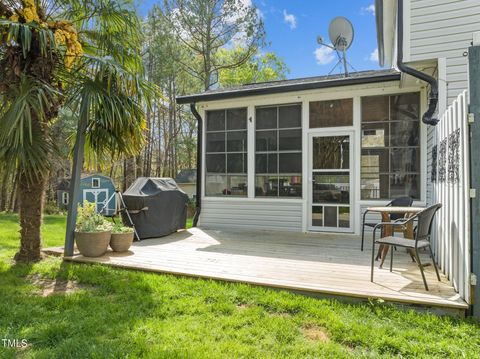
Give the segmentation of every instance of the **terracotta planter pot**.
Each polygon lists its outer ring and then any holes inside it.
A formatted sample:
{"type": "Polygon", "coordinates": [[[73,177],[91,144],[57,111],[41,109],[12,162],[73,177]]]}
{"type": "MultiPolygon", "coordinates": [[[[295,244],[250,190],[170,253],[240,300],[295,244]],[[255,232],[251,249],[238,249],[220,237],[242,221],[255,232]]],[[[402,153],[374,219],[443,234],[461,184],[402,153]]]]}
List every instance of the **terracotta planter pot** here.
{"type": "Polygon", "coordinates": [[[134,234],[133,232],[131,233],[112,233],[110,241],[110,247],[116,252],[124,252],[128,251],[128,250],[132,244],[134,239],[134,234]]]}
{"type": "Polygon", "coordinates": [[[108,247],[110,240],[111,232],[97,232],[93,233],[79,232],[75,232],[75,239],[79,252],[86,257],[97,257],[101,256],[107,252],[108,247]]]}

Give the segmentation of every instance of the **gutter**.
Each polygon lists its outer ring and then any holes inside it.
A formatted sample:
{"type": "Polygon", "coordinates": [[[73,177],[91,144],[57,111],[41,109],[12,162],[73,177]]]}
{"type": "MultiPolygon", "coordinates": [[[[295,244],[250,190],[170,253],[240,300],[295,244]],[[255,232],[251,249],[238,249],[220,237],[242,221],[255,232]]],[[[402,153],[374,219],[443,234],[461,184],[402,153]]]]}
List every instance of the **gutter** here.
{"type": "Polygon", "coordinates": [[[383,0],[375,0],[375,11],[376,19],[377,37],[377,41],[379,54],[379,66],[384,67],[385,58],[384,41],[383,10],[383,0]]]}
{"type": "Polygon", "coordinates": [[[403,31],[404,33],[403,24],[404,19],[403,17],[404,13],[403,0],[397,0],[398,7],[397,12],[397,63],[398,69],[402,72],[410,75],[426,82],[430,85],[431,88],[429,96],[429,104],[428,109],[424,114],[422,118],[423,123],[434,126],[438,124],[439,120],[433,117],[436,111],[438,103],[438,84],[435,78],[415,69],[407,66],[403,61],[403,31]]]}
{"type": "Polygon", "coordinates": [[[177,97],[176,100],[177,104],[189,104],[201,101],[210,101],[230,99],[251,96],[277,94],[284,93],[308,90],[329,88],[354,85],[370,84],[400,80],[400,73],[395,72],[384,74],[365,77],[355,77],[341,78],[333,80],[328,80],[289,84],[285,84],[267,87],[261,87],[227,90],[219,92],[209,93],[209,92],[198,94],[177,97]]]}
{"type": "Polygon", "coordinates": [[[191,102],[190,107],[191,111],[197,121],[197,153],[196,184],[196,210],[193,219],[193,227],[196,227],[198,222],[201,211],[201,198],[202,176],[202,154],[203,132],[203,121],[201,117],[196,108],[196,104],[191,102]]]}

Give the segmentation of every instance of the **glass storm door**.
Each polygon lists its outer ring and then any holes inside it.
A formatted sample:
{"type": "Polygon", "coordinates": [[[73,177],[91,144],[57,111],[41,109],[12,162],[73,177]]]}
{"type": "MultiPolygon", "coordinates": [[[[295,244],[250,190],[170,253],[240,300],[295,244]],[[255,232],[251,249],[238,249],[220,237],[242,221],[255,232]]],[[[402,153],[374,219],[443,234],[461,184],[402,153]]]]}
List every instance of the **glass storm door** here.
{"type": "Polygon", "coordinates": [[[350,134],[340,134],[342,135],[324,136],[312,136],[310,140],[310,166],[311,170],[310,175],[310,211],[309,226],[311,230],[348,232],[352,232],[352,178],[351,174],[352,164],[352,158],[351,149],[352,143],[350,134]]]}

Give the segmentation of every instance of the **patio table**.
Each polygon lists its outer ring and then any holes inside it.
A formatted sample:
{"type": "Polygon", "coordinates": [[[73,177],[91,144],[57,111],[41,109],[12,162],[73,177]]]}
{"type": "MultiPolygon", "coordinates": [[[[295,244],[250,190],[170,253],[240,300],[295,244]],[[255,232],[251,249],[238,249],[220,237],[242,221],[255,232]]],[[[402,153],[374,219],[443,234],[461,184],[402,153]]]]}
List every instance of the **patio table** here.
{"type": "MultiPolygon", "coordinates": [[[[384,206],[380,206],[378,207],[368,207],[367,211],[373,212],[380,213],[382,217],[382,222],[391,222],[390,217],[391,214],[404,214],[404,218],[408,218],[426,209],[422,207],[406,207],[384,206]]],[[[382,267],[390,246],[386,245],[380,245],[377,256],[377,260],[380,256],[381,260],[379,267],[382,268],[382,267]]],[[[414,235],[413,222],[410,222],[405,225],[403,232],[405,238],[414,239],[414,235]]],[[[386,237],[394,235],[394,230],[393,226],[385,225],[382,229],[382,237],[386,237]]]]}

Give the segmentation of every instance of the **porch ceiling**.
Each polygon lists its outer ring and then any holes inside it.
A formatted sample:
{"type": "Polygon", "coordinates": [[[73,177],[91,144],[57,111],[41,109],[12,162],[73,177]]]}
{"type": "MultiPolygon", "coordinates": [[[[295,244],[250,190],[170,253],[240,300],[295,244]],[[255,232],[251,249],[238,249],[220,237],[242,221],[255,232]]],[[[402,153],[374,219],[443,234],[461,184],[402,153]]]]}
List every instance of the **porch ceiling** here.
{"type": "Polygon", "coordinates": [[[430,292],[424,290],[419,270],[406,253],[400,250],[395,253],[393,273],[388,272],[388,258],[383,269],[375,268],[375,283],[370,283],[370,251],[368,247],[363,253],[359,249],[359,239],[350,236],[329,234],[311,234],[253,231],[245,232],[225,231],[195,228],[162,238],[146,240],[134,244],[128,253],[117,253],[109,252],[100,258],[88,258],[78,255],[64,259],[77,262],[98,263],[120,267],[214,279],[254,284],[280,288],[339,296],[363,298],[380,298],[389,301],[466,310],[467,306],[444,277],[438,282],[431,266],[426,268],[427,281],[430,287],[430,292]]]}

